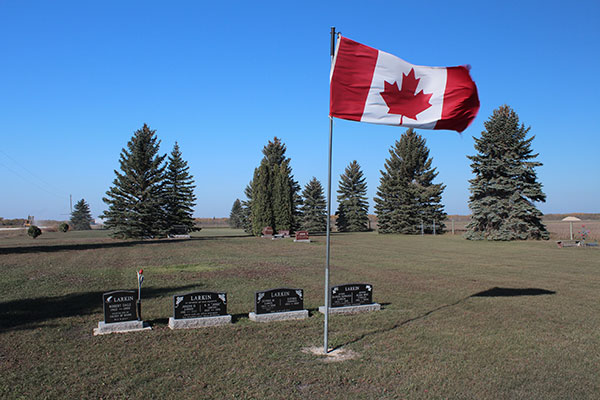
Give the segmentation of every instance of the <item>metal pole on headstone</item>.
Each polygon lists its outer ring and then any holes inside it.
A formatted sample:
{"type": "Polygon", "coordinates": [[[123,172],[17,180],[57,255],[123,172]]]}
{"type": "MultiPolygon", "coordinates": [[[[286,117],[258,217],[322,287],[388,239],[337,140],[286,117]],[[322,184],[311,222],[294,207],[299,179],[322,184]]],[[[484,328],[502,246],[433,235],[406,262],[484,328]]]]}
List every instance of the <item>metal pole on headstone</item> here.
{"type": "MultiPolygon", "coordinates": [[[[331,192],[332,158],[332,146],[333,124],[333,117],[329,116],[329,147],[328,170],[327,208],[327,212],[326,241],[326,255],[325,278],[325,297],[324,306],[325,310],[324,323],[324,353],[327,354],[329,350],[328,345],[328,326],[330,301],[329,296],[329,277],[330,255],[330,242],[331,208],[331,192]]],[[[335,46],[335,27],[331,27],[331,43],[330,47],[331,65],[333,67],[333,62],[335,46]]]]}
{"type": "Polygon", "coordinates": [[[452,235],[456,234],[455,233],[454,224],[454,219],[451,219],[452,227],[452,235]]]}
{"type": "Polygon", "coordinates": [[[433,235],[436,235],[436,224],[434,219],[433,222],[433,235]]]}
{"type": "Polygon", "coordinates": [[[138,297],[136,305],[136,309],[137,313],[138,321],[142,321],[141,310],[141,286],[143,282],[144,279],[143,274],[143,269],[141,269],[137,271],[138,291],[138,297]]]}
{"type": "Polygon", "coordinates": [[[423,237],[424,233],[424,229],[423,220],[421,220],[421,234],[423,237]]]}

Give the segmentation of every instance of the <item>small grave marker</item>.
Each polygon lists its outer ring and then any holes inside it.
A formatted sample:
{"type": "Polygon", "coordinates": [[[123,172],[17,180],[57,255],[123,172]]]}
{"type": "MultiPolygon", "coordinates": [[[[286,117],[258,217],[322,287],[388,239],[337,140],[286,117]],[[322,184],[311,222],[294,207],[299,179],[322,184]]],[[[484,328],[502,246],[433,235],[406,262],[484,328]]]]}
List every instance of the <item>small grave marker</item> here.
{"type": "Polygon", "coordinates": [[[279,288],[263,291],[255,292],[255,312],[249,313],[249,318],[254,321],[260,322],[264,322],[276,320],[299,319],[303,319],[308,317],[308,310],[303,309],[303,289],[279,288]]]}
{"type": "Polygon", "coordinates": [[[262,237],[271,238],[272,238],[274,231],[272,227],[268,226],[262,229],[262,237]]]}
{"type": "MultiPolygon", "coordinates": [[[[373,287],[371,284],[361,283],[354,283],[335,286],[331,288],[329,313],[355,313],[360,312],[380,310],[381,305],[377,303],[373,303],[372,297],[373,287]]],[[[325,313],[325,306],[321,306],[318,310],[322,313],[325,313]]]]}
{"type": "Polygon", "coordinates": [[[132,290],[118,290],[104,293],[102,297],[103,301],[104,317],[104,321],[100,321],[97,328],[94,329],[94,335],[99,335],[117,332],[125,332],[152,329],[143,322],[138,319],[136,303],[136,292],[132,290]]]}
{"type": "Polygon", "coordinates": [[[193,328],[226,324],[231,323],[231,315],[227,315],[227,294],[223,292],[194,292],[186,294],[173,296],[173,316],[169,320],[169,327],[172,329],[193,328]]]}
{"type": "Polygon", "coordinates": [[[294,243],[295,242],[310,242],[309,233],[308,231],[297,231],[295,235],[294,243]]]}

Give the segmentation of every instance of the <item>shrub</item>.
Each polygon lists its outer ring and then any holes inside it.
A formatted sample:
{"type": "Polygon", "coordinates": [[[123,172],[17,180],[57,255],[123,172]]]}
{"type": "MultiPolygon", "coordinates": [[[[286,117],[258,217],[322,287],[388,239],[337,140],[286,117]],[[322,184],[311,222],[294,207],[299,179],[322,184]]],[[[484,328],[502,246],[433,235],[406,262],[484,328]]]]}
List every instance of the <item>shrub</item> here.
{"type": "Polygon", "coordinates": [[[41,229],[38,227],[34,225],[31,225],[28,230],[28,235],[32,237],[34,239],[41,235],[42,233],[41,229]]]}
{"type": "Polygon", "coordinates": [[[65,233],[69,230],[70,226],[66,223],[62,222],[64,223],[59,224],[58,229],[61,232],[65,233]]]}

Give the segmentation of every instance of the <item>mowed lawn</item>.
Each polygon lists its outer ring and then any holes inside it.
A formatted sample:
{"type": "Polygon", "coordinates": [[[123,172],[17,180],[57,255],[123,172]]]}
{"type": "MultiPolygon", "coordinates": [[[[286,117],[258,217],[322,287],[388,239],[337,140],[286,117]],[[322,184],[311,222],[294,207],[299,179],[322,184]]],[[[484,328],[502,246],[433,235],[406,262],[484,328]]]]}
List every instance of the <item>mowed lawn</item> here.
{"type": "Polygon", "coordinates": [[[366,282],[374,285],[374,300],[384,305],[381,311],[366,314],[330,317],[330,345],[357,352],[357,359],[340,362],[324,362],[322,357],[302,352],[303,348],[323,345],[323,316],[315,311],[323,302],[325,236],[313,237],[313,244],[293,243],[290,239],[274,241],[245,236],[239,231],[224,229],[204,229],[190,240],[120,241],[108,238],[105,231],[46,233],[34,240],[24,237],[0,237],[0,398],[44,399],[85,398],[95,399],[150,398],[172,399],[237,398],[313,399],[448,398],[493,399],[600,398],[600,248],[558,248],[553,241],[499,242],[471,242],[452,235],[425,236],[381,235],[374,233],[332,235],[331,284],[366,282]],[[224,327],[171,331],[166,325],[172,313],[172,295],[198,290],[226,290],[234,323],[224,327]],[[94,337],[91,330],[103,319],[101,293],[118,289],[135,289],[138,268],[144,268],[143,317],[154,327],[152,331],[94,337]],[[310,319],[262,324],[251,322],[246,314],[253,310],[253,292],[278,287],[303,288],[310,319]]]}

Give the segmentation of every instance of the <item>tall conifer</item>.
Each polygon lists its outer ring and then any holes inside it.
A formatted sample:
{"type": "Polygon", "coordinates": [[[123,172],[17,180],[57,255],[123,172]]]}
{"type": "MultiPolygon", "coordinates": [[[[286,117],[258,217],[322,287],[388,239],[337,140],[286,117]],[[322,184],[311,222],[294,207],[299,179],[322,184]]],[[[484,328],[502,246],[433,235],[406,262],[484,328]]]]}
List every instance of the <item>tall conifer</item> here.
{"type": "Polygon", "coordinates": [[[383,233],[398,233],[415,234],[421,232],[420,227],[422,222],[426,232],[431,232],[434,220],[436,225],[436,232],[442,232],[446,226],[442,222],[446,217],[441,200],[442,193],[445,187],[443,184],[434,184],[433,181],[437,175],[434,168],[424,139],[410,127],[389,151],[391,156],[385,163],[377,193],[375,210],[378,217],[378,232],[383,233]]]}
{"type": "Polygon", "coordinates": [[[337,200],[338,200],[337,223],[337,229],[342,232],[348,231],[353,232],[366,231],[368,228],[368,215],[367,186],[358,162],[354,160],[346,168],[344,173],[340,178],[337,200]]]}
{"type": "Polygon", "coordinates": [[[74,205],[74,209],[71,215],[70,223],[74,230],[91,230],[91,224],[93,221],[89,207],[83,198],[74,205]]]}
{"type": "Polygon", "coordinates": [[[534,202],[544,202],[546,197],[542,190],[542,185],[537,180],[535,168],[543,164],[534,160],[538,155],[533,153],[530,147],[534,137],[525,138],[530,129],[519,123],[518,115],[509,106],[505,105],[495,110],[488,120],[484,124],[485,129],[480,138],[475,138],[475,148],[479,154],[467,157],[472,161],[471,167],[475,177],[471,181],[469,206],[472,212],[471,220],[467,226],[466,239],[510,240],[521,239],[549,239],[549,234],[541,219],[543,214],[535,207],[534,202]]]}
{"type": "Polygon", "coordinates": [[[311,181],[306,185],[302,193],[303,201],[301,208],[302,221],[301,225],[302,229],[312,232],[321,232],[326,231],[327,220],[326,203],[322,186],[320,183],[314,176],[311,181]]]}
{"type": "Polygon", "coordinates": [[[229,218],[229,225],[231,228],[238,229],[243,228],[243,222],[244,217],[243,212],[243,208],[240,200],[236,199],[233,204],[232,207],[229,218]]]}
{"type": "Polygon", "coordinates": [[[109,206],[102,216],[105,220],[106,227],[114,230],[113,235],[117,237],[130,238],[145,238],[154,237],[164,234],[164,205],[163,184],[165,167],[163,163],[166,155],[158,155],[160,142],[154,132],[145,123],[142,129],[137,130],[127,144],[127,148],[123,148],[120,155],[120,171],[114,170],[116,177],[103,200],[109,206]]]}
{"type": "Polygon", "coordinates": [[[169,157],[165,174],[164,186],[165,206],[165,221],[167,230],[172,229],[176,225],[182,225],[187,227],[190,231],[194,228],[193,210],[196,198],[194,192],[195,187],[194,183],[193,176],[189,174],[189,167],[183,158],[178,143],[176,142],[169,157]]]}
{"type": "Polygon", "coordinates": [[[250,212],[249,218],[252,226],[253,235],[259,235],[265,226],[271,226],[275,231],[282,230],[294,230],[298,223],[298,206],[301,202],[298,194],[300,187],[293,177],[289,158],[285,157],[286,146],[276,137],[263,148],[263,158],[259,167],[255,169],[253,179],[249,185],[251,197],[246,202],[250,212]]]}

